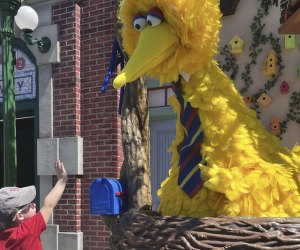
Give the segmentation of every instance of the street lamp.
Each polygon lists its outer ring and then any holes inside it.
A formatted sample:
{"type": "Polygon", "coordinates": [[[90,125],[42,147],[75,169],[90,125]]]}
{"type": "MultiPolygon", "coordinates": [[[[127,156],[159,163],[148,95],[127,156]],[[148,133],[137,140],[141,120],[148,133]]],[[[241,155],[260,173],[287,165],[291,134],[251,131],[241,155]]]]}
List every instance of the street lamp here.
{"type": "Polygon", "coordinates": [[[38,38],[32,39],[32,34],[33,30],[35,30],[38,25],[39,19],[37,14],[34,9],[28,6],[22,6],[18,11],[18,12],[15,18],[15,21],[17,25],[23,32],[23,36],[26,42],[31,45],[37,44],[38,48],[41,53],[47,53],[49,50],[51,46],[51,40],[47,37],[38,38]]]}
{"type": "Polygon", "coordinates": [[[40,52],[45,53],[49,51],[51,44],[49,38],[33,39],[31,34],[38,24],[38,17],[35,11],[30,6],[23,6],[20,8],[22,0],[0,0],[0,13],[1,17],[0,36],[0,40],[2,47],[2,61],[3,105],[3,161],[4,171],[3,176],[4,186],[15,186],[17,178],[17,161],[16,138],[16,114],[15,95],[14,72],[15,57],[13,50],[14,28],[14,18],[16,15],[16,23],[23,32],[25,41],[30,45],[37,44],[40,52]]]}
{"type": "Polygon", "coordinates": [[[12,41],[14,37],[14,17],[21,5],[21,0],[0,0],[1,20],[1,28],[0,32],[2,43],[2,67],[3,101],[3,162],[4,170],[3,177],[5,186],[15,186],[16,184],[17,163],[16,148],[16,113],[15,96],[14,73],[14,57],[12,41]]]}

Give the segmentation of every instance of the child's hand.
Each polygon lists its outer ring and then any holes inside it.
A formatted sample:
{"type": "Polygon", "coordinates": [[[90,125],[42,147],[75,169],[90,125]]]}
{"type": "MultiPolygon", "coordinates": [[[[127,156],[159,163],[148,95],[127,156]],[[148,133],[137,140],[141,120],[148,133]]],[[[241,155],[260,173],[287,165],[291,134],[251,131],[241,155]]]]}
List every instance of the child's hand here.
{"type": "Polygon", "coordinates": [[[58,179],[67,179],[67,173],[62,162],[59,160],[57,160],[55,165],[55,169],[57,174],[58,179]]]}
{"type": "Polygon", "coordinates": [[[67,182],[67,173],[62,162],[58,159],[55,164],[55,168],[58,179],[58,180],[55,185],[45,198],[43,204],[43,205],[40,210],[40,212],[46,224],[50,219],[53,212],[53,210],[59,201],[65,189],[67,182]]]}

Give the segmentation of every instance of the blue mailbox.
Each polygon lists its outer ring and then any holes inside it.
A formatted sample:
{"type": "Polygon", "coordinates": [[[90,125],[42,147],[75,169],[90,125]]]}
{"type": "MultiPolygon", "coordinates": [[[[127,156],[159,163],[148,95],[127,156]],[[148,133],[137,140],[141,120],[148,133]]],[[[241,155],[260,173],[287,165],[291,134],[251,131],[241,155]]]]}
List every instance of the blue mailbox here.
{"type": "Polygon", "coordinates": [[[90,211],[91,215],[117,215],[125,211],[125,205],[123,189],[120,181],[116,179],[110,178],[98,178],[93,181],[90,187],[90,211]]]}

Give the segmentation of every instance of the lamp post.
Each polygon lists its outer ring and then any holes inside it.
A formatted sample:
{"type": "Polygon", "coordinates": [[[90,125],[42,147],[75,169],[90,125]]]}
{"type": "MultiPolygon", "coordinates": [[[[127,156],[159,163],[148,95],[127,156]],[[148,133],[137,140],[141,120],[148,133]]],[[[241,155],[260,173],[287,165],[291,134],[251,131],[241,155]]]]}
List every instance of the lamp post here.
{"type": "Polygon", "coordinates": [[[12,41],[14,37],[14,17],[21,5],[21,0],[0,0],[1,20],[1,29],[0,31],[2,43],[2,67],[3,101],[3,154],[4,172],[3,174],[5,186],[15,186],[16,184],[17,163],[16,140],[16,114],[15,95],[14,72],[14,57],[12,41]]]}
{"type": "Polygon", "coordinates": [[[15,186],[17,181],[17,160],[16,137],[16,115],[15,92],[14,72],[15,56],[13,50],[14,28],[14,20],[17,25],[23,32],[24,39],[28,45],[38,44],[38,48],[41,53],[47,53],[51,47],[51,43],[50,39],[46,37],[32,39],[32,31],[38,26],[38,15],[30,6],[21,6],[22,0],[0,0],[0,13],[1,17],[0,36],[0,40],[2,47],[2,59],[3,107],[3,163],[4,169],[2,177],[5,186],[15,186]]]}

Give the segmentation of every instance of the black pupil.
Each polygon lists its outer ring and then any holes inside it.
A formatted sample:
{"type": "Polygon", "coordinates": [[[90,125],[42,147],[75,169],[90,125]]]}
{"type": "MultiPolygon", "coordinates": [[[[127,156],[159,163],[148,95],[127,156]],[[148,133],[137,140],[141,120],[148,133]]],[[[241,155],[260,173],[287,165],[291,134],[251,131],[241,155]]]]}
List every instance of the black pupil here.
{"type": "Polygon", "coordinates": [[[135,28],[139,30],[141,27],[138,23],[137,25],[136,23],[135,28]]]}
{"type": "Polygon", "coordinates": [[[147,21],[148,25],[152,26],[152,22],[149,20],[147,21]]]}

